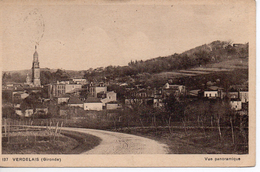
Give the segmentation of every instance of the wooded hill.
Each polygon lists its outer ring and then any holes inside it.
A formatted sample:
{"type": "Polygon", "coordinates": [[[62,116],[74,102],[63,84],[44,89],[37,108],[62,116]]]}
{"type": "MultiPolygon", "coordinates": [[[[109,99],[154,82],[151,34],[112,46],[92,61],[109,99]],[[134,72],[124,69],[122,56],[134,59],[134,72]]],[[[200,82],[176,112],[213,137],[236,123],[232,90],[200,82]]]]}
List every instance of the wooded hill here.
{"type": "Polygon", "coordinates": [[[243,59],[248,58],[248,44],[241,44],[233,46],[231,43],[219,41],[214,41],[214,42],[193,48],[180,54],[174,54],[169,56],[153,58],[145,61],[133,61],[129,62],[128,66],[122,66],[124,67],[116,66],[109,66],[105,68],[98,68],[93,70],[89,70],[85,71],[85,77],[89,80],[114,80],[114,79],[123,81],[130,77],[134,77],[143,74],[150,74],[187,69],[198,67],[202,67],[208,64],[218,63],[222,61],[241,58],[243,59]]]}
{"type": "MultiPolygon", "coordinates": [[[[64,80],[75,77],[83,77],[90,81],[98,81],[108,82],[106,81],[124,82],[128,81],[134,78],[139,75],[152,74],[180,70],[184,70],[196,67],[202,67],[209,64],[219,63],[219,62],[232,59],[248,59],[248,43],[244,44],[232,44],[229,42],[219,41],[215,41],[211,43],[199,46],[184,52],[180,54],[175,54],[168,56],[155,58],[144,61],[132,61],[128,63],[128,66],[113,66],[101,67],[94,69],[83,70],[81,71],[65,70],[57,69],[59,70],[45,68],[41,69],[41,78],[42,84],[46,84],[60,80],[64,80]]],[[[3,72],[3,83],[8,82],[25,82],[27,72],[30,76],[31,70],[22,70],[20,71],[3,72]]]]}

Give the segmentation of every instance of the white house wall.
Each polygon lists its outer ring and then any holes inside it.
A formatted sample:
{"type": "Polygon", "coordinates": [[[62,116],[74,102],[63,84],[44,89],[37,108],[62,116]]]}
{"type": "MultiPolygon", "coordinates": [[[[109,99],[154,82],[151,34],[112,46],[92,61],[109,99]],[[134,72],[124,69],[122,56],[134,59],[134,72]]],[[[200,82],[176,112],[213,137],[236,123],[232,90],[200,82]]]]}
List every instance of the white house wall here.
{"type": "Polygon", "coordinates": [[[99,103],[84,103],[84,110],[98,110],[98,111],[103,109],[102,103],[101,102],[99,103]]]}

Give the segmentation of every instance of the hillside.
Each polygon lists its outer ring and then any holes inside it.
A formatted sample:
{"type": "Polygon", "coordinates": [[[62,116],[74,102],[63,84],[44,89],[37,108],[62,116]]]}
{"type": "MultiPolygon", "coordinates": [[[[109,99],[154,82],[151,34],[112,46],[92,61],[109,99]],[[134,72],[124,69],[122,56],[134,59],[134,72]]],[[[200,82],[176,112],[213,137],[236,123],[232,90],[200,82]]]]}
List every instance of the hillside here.
{"type": "MultiPolygon", "coordinates": [[[[78,77],[84,77],[90,81],[100,81],[113,83],[122,82],[126,82],[135,84],[146,83],[155,84],[147,81],[154,78],[165,80],[172,79],[179,77],[194,76],[200,74],[208,74],[206,70],[213,71],[227,71],[239,68],[248,69],[248,44],[232,44],[228,42],[219,41],[215,41],[211,43],[202,45],[186,51],[180,54],[175,54],[163,57],[154,58],[144,61],[133,61],[129,62],[128,66],[108,66],[104,68],[102,67],[94,69],[89,69],[84,71],[62,70],[43,68],[41,70],[41,79],[44,80],[43,84],[53,81],[78,77]]],[[[7,82],[11,81],[18,82],[25,82],[26,74],[31,75],[31,70],[22,70],[20,71],[15,71],[3,72],[3,81],[7,82]]]]}

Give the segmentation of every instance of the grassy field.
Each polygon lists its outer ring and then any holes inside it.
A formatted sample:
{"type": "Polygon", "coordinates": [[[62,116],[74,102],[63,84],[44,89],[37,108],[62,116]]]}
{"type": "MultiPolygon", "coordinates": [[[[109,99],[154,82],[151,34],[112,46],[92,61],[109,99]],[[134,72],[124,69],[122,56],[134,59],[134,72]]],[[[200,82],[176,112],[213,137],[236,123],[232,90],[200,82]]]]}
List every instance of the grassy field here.
{"type": "Polygon", "coordinates": [[[235,144],[233,144],[231,133],[230,129],[224,129],[223,132],[222,139],[219,137],[217,129],[207,129],[205,130],[197,128],[198,129],[187,129],[186,131],[183,129],[173,129],[171,134],[167,129],[157,129],[157,131],[154,129],[143,129],[139,129],[121,130],[117,130],[117,131],[125,133],[133,134],[145,137],[156,140],[169,146],[169,154],[248,154],[248,148],[247,141],[243,140],[242,136],[239,133],[239,131],[235,131],[235,144]]]}
{"type": "MultiPolygon", "coordinates": [[[[122,127],[119,125],[112,125],[106,120],[102,120],[99,122],[92,122],[91,126],[88,121],[82,120],[79,121],[62,119],[37,119],[32,122],[18,121],[14,122],[44,126],[52,124],[53,128],[57,122],[60,124],[63,122],[64,126],[69,127],[90,128],[107,130],[131,134],[137,135],[159,141],[168,145],[170,154],[248,154],[248,130],[246,125],[242,130],[234,126],[233,135],[230,126],[223,125],[221,128],[221,139],[220,137],[218,129],[215,124],[212,128],[210,124],[202,126],[199,126],[194,122],[187,123],[184,128],[182,122],[176,122],[172,123],[170,129],[166,126],[157,127],[151,126],[144,126],[146,127],[138,126],[122,127]]],[[[12,144],[7,145],[7,137],[3,137],[3,153],[16,153],[21,154],[27,153],[56,154],[77,154],[91,149],[98,145],[101,140],[94,136],[77,133],[62,131],[56,135],[56,139],[53,139],[53,131],[39,130],[36,129],[27,131],[26,127],[21,127],[19,131],[11,128],[9,138],[10,136],[9,144],[14,138],[14,143],[19,143],[18,145],[12,144]],[[19,140],[15,140],[17,136],[19,140]],[[27,140],[27,142],[21,142],[27,140]]]]}
{"type": "Polygon", "coordinates": [[[236,59],[229,59],[222,61],[218,63],[214,63],[205,65],[200,67],[193,68],[186,70],[180,70],[169,72],[163,72],[155,74],[152,74],[156,77],[166,78],[181,77],[190,76],[194,76],[202,74],[208,74],[214,72],[233,71],[231,70],[238,69],[248,69],[248,59],[234,58],[236,59]]]}
{"type": "Polygon", "coordinates": [[[101,139],[97,137],[90,135],[86,134],[82,134],[74,132],[63,131],[54,135],[53,131],[44,129],[39,130],[37,129],[29,129],[19,128],[18,131],[16,126],[16,132],[13,128],[11,133],[10,131],[7,136],[2,137],[2,153],[5,154],[78,154],[89,150],[100,144],[101,139]]]}

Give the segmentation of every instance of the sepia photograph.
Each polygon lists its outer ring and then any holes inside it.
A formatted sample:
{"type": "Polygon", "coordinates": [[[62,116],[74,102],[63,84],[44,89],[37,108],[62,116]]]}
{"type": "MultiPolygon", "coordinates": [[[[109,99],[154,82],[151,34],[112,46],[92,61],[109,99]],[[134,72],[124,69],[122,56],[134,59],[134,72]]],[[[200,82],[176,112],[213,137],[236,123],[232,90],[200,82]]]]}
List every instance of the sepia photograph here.
{"type": "Polygon", "coordinates": [[[255,29],[255,4],[254,0],[198,1],[183,1],[171,0],[163,2],[159,1],[73,1],[7,1],[3,0],[1,10],[1,70],[2,74],[1,125],[1,158],[0,165],[12,167],[49,166],[53,167],[130,166],[253,166],[255,162],[255,29]]]}

